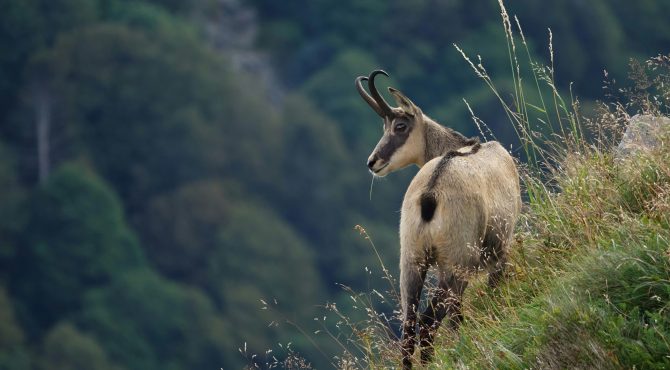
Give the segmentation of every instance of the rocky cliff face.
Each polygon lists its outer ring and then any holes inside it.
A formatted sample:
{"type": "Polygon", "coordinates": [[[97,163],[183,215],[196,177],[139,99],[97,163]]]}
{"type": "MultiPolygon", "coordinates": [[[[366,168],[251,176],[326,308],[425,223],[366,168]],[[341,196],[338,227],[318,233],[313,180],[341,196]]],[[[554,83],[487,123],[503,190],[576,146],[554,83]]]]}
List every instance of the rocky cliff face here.
{"type": "Polygon", "coordinates": [[[255,43],[257,38],[259,26],[258,18],[255,9],[247,5],[241,0],[216,0],[213,5],[201,9],[196,17],[204,26],[205,33],[215,48],[227,56],[235,70],[252,75],[261,83],[263,91],[272,104],[279,105],[284,94],[284,90],[277,78],[272,66],[269,55],[257,49],[255,43]]]}
{"type": "Polygon", "coordinates": [[[633,157],[637,154],[647,152],[656,148],[663,144],[663,139],[668,137],[670,133],[670,118],[661,116],[643,115],[637,115],[632,117],[628,125],[621,141],[615,150],[615,160],[619,161],[633,157]]]}

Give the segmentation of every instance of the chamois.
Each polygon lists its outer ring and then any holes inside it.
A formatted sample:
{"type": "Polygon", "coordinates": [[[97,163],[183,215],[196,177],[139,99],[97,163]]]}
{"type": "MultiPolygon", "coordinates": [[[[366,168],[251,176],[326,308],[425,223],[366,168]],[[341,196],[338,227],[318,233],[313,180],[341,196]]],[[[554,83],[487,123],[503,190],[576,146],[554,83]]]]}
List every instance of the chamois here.
{"type": "Polygon", "coordinates": [[[359,76],[355,81],[356,88],[362,97],[383,120],[383,135],[368,159],[367,166],[374,176],[382,176],[415,163],[420,169],[408,187],[402,204],[400,227],[400,286],[403,321],[401,343],[403,369],[411,369],[418,323],[422,363],[427,363],[433,356],[432,342],[441,322],[447,315],[451,329],[456,330],[462,320],[461,298],[470,276],[481,269],[489,272],[488,283],[494,287],[503,275],[508,250],[521,206],[519,178],[514,160],[499,142],[493,141],[480,144],[478,138],[469,139],[454,130],[440,125],[424,114],[420,108],[398,90],[388,87],[399,107],[390,107],[375,87],[375,76],[388,73],[376,69],[369,77],[359,76]],[[426,273],[431,266],[435,267],[439,286],[424,312],[416,318],[426,273]],[[362,82],[367,80],[369,93],[363,88],[362,82]]]}

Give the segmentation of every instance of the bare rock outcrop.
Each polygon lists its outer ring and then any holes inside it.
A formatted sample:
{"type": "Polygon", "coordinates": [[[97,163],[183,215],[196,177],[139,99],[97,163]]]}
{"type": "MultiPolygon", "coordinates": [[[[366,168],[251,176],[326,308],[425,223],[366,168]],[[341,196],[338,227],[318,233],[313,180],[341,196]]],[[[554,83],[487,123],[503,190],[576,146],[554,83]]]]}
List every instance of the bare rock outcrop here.
{"type": "Polygon", "coordinates": [[[217,0],[212,2],[197,15],[198,22],[204,25],[205,33],[213,46],[228,58],[234,70],[251,75],[257,80],[268,101],[274,105],[279,105],[284,94],[283,88],[275,74],[269,55],[257,49],[256,41],[259,30],[259,19],[254,8],[242,0],[217,0]]]}
{"type": "Polygon", "coordinates": [[[620,143],[614,151],[616,161],[620,161],[634,157],[638,154],[642,154],[653,150],[661,145],[664,138],[669,138],[670,130],[670,118],[662,116],[644,115],[637,115],[632,117],[628,125],[620,143]]]}

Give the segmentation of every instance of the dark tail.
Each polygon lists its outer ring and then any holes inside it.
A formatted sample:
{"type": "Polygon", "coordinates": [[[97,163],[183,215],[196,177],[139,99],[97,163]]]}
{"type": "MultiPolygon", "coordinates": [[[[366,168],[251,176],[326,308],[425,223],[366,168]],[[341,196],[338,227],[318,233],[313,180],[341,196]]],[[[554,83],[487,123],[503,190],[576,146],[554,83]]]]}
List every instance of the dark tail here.
{"type": "Polygon", "coordinates": [[[432,192],[427,192],[422,195],[420,200],[421,210],[421,216],[424,222],[430,222],[434,216],[435,211],[437,206],[437,200],[435,194],[432,192]]]}

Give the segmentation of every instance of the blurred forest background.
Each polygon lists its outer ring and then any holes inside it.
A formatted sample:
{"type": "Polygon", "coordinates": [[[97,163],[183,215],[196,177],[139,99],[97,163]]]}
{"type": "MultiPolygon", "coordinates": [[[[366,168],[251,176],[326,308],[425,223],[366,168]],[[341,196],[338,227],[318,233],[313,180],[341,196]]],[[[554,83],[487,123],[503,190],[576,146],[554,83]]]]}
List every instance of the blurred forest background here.
{"type": "MultiPolygon", "coordinates": [[[[480,55],[499,86],[512,86],[506,45],[496,0],[385,0],[297,1],[227,0],[0,0],[0,365],[0,369],[236,369],[248,364],[253,352],[262,363],[275,354],[264,351],[286,343],[321,369],[343,350],[325,334],[311,334],[331,322],[315,322],[327,301],[351,307],[349,295],[338,283],[360,291],[386,287],[375,252],[353,227],[360,223],[371,234],[387,266],[395,275],[398,254],[397,225],[401,198],[414,170],[408,170],[372,185],[364,162],[381,134],[380,119],[357,95],[353,83],[355,77],[383,67],[393,78],[384,82],[400,88],[433,118],[468,135],[477,134],[463,97],[506,145],[515,143],[513,132],[493,95],[473,74],[451,43],[458,43],[468,54],[480,55]]],[[[535,1],[511,0],[505,5],[520,19],[536,60],[548,63],[548,26],[553,32],[557,79],[587,106],[602,96],[604,68],[612,79],[625,80],[629,58],[643,59],[670,50],[670,2],[650,0],[535,1]]]]}

